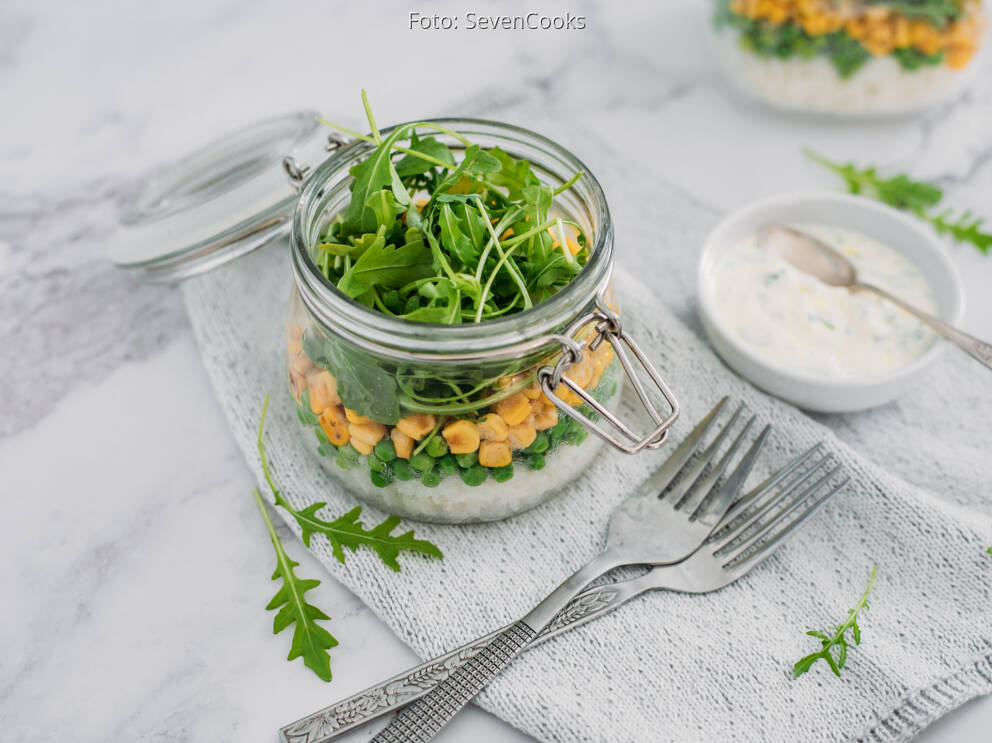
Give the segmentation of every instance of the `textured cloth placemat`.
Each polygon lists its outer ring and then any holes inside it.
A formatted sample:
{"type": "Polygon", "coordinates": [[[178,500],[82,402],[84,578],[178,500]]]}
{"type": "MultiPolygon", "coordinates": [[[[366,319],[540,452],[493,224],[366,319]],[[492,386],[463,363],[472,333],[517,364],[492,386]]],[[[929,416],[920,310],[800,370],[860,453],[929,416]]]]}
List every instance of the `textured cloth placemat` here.
{"type": "MultiPolygon", "coordinates": [[[[845,466],[855,484],[820,512],[793,542],[739,583],[704,597],[656,592],[523,655],[478,699],[483,707],[545,741],[903,741],[969,698],[992,692],[992,556],[992,529],[981,505],[988,502],[992,465],[974,454],[990,443],[990,401],[965,382],[978,373],[961,357],[948,355],[928,378],[926,396],[878,411],[861,425],[870,433],[848,446],[849,437],[762,393],[728,371],[700,337],[685,287],[690,268],[680,266],[662,291],[651,291],[619,271],[617,287],[626,326],[657,363],[682,403],[683,416],[673,437],[677,441],[724,394],[746,402],[762,422],[777,426],[752,482],[820,439],[845,466]],[[791,678],[792,663],[817,648],[804,631],[840,622],[865,587],[872,564],[879,568],[870,608],[862,620],[863,644],[852,651],[842,680],[821,663],[797,681],[791,678]],[[929,421],[912,418],[927,401],[947,403],[936,424],[962,440],[960,478],[944,456],[927,465],[929,421]],[[941,488],[938,497],[912,482],[941,488]],[[898,465],[889,472],[876,463],[891,460],[898,465]]],[[[550,503],[502,523],[462,527],[416,525],[418,533],[444,549],[443,562],[402,555],[403,572],[395,575],[364,550],[339,565],[321,536],[313,539],[312,552],[422,657],[432,656],[517,618],[601,547],[610,510],[664,459],[663,452],[632,457],[604,450],[597,464],[550,503]]],[[[339,514],[356,504],[306,453],[287,389],[283,352],[285,306],[292,285],[287,245],[281,242],[184,284],[185,299],[206,366],[236,438],[261,483],[255,436],[262,400],[272,394],[266,444],[275,478],[294,506],[327,500],[329,514],[339,514]]],[[[675,194],[657,201],[674,244],[658,245],[657,214],[618,215],[627,239],[670,250],[690,238],[697,243],[706,226],[675,194]]],[[[827,419],[833,428],[858,427],[857,416],[827,419]]],[[[382,516],[366,506],[366,524],[382,516]]],[[[650,263],[642,253],[630,265],[650,263]]]]}

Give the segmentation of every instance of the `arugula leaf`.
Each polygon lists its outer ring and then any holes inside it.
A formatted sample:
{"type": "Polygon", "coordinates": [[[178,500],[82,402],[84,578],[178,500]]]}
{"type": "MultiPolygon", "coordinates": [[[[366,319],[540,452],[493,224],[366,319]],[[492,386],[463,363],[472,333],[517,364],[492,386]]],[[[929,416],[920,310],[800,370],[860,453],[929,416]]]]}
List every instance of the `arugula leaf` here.
{"type": "Polygon", "coordinates": [[[367,233],[375,233],[382,227],[389,228],[394,224],[397,216],[405,211],[408,207],[397,202],[392,192],[388,190],[382,189],[370,194],[366,199],[362,227],[363,231],[367,233]]]}
{"type": "Polygon", "coordinates": [[[345,341],[321,336],[311,328],[304,333],[302,341],[304,353],[317,364],[330,370],[337,380],[337,392],[344,406],[359,414],[388,425],[394,425],[400,418],[400,409],[397,384],[393,375],[385,369],[372,357],[345,341]]]}
{"type": "MultiPolygon", "coordinates": [[[[434,137],[419,138],[414,130],[411,135],[409,150],[420,153],[455,167],[455,160],[449,148],[434,137]]],[[[396,163],[395,168],[397,175],[401,178],[424,174],[432,170],[434,164],[427,160],[408,153],[396,163]]]]}
{"type": "Polygon", "coordinates": [[[293,570],[299,566],[287,554],[274,528],[263,503],[259,490],[255,488],[253,492],[260,512],[265,522],[276,555],[277,565],[271,580],[282,580],[282,585],[267,606],[267,610],[279,609],[273,621],[273,634],[278,634],[291,625],[295,625],[288,660],[302,657],[306,666],[324,681],[330,681],[332,677],[328,650],[338,645],[338,641],[325,629],[317,624],[317,620],[329,620],[328,616],[321,610],[307,601],[305,594],[320,584],[320,580],[299,578],[293,570]]]}
{"type": "Polygon", "coordinates": [[[397,127],[375,150],[370,156],[353,167],[350,172],[354,179],[350,187],[352,197],[342,216],[342,230],[344,234],[353,234],[361,231],[366,200],[375,191],[386,188],[391,190],[397,203],[407,206],[412,202],[392,163],[392,147],[396,142],[404,137],[408,127],[397,127]]]}
{"type": "Polygon", "coordinates": [[[836,625],[826,632],[809,630],[806,634],[820,640],[822,649],[799,660],[793,667],[793,677],[797,678],[808,671],[817,660],[824,660],[834,674],[839,677],[846,663],[849,644],[845,634],[851,631],[855,645],[860,645],[861,631],[857,621],[858,616],[861,611],[869,608],[867,598],[876,578],[877,568],[873,566],[868,585],[855,607],[849,610],[847,619],[841,625],[836,625]],[[837,648],[837,658],[833,654],[833,648],[837,648]]]}
{"type": "Polygon", "coordinates": [[[460,221],[448,203],[442,203],[440,207],[439,221],[442,245],[460,260],[463,265],[471,265],[478,256],[477,244],[462,232],[460,221]]]}
{"type": "Polygon", "coordinates": [[[950,209],[945,211],[925,217],[933,225],[938,234],[947,235],[960,242],[970,243],[976,247],[983,253],[988,254],[992,248],[992,233],[981,231],[985,219],[973,216],[969,210],[955,218],[950,209]]]}
{"type": "Polygon", "coordinates": [[[399,247],[387,246],[380,226],[380,232],[354,264],[342,277],[337,287],[347,295],[354,298],[363,294],[373,287],[398,288],[412,281],[433,275],[433,262],[430,251],[426,247],[418,234],[416,240],[399,247]]]}
{"type": "Polygon", "coordinates": [[[522,159],[518,160],[513,158],[499,147],[494,147],[489,150],[490,155],[500,162],[501,167],[498,172],[490,175],[488,181],[494,185],[506,188],[508,192],[508,198],[515,201],[522,198],[522,192],[525,187],[532,185],[539,185],[539,181],[533,173],[529,162],[522,159]]]}
{"type": "Polygon", "coordinates": [[[397,572],[401,570],[397,559],[402,549],[442,559],[443,555],[437,546],[426,540],[415,539],[413,529],[398,535],[390,534],[401,521],[399,517],[390,516],[371,530],[366,530],[359,520],[362,510],[360,505],[332,521],[323,520],[317,514],[327,503],[315,503],[300,511],[287,508],[301,526],[303,543],[309,547],[312,534],[319,533],[327,537],[334,555],[341,563],[345,563],[345,546],[354,553],[361,546],[367,546],[373,549],[387,567],[397,572]]]}
{"type": "MultiPolygon", "coordinates": [[[[313,533],[323,534],[328,540],[334,555],[340,563],[345,564],[345,547],[356,553],[359,546],[367,546],[374,550],[386,566],[398,573],[401,569],[397,559],[401,551],[405,550],[443,559],[443,554],[437,546],[426,540],[415,539],[413,529],[398,535],[391,534],[400,522],[400,517],[390,516],[371,529],[366,529],[359,519],[362,509],[359,505],[331,522],[319,517],[319,513],[326,505],[325,501],[314,503],[300,510],[294,509],[274,483],[265,451],[263,434],[269,400],[268,395],[263,403],[258,430],[257,445],[265,479],[273,495],[275,504],[290,513],[300,526],[302,541],[309,549],[313,533]]],[[[261,508],[261,499],[256,488],[256,497],[261,508]]]]}
{"type": "Polygon", "coordinates": [[[852,163],[836,163],[806,148],[803,153],[813,161],[828,168],[842,177],[850,193],[874,198],[894,208],[909,211],[932,225],[939,234],[948,235],[959,242],[970,243],[987,255],[992,249],[992,233],[983,231],[984,220],[967,211],[955,217],[952,210],[948,209],[935,213],[933,209],[941,203],[944,194],[940,187],[930,182],[914,180],[904,173],[889,177],[880,176],[875,167],[859,168],[852,163]]]}

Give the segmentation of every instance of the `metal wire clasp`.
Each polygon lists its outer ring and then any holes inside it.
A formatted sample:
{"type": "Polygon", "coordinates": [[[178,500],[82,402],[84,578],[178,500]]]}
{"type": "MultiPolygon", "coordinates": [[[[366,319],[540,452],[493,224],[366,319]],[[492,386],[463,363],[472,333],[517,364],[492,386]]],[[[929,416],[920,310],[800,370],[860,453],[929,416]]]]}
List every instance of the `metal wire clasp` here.
{"type": "MultiPolygon", "coordinates": [[[[292,155],[287,155],[282,160],[282,165],[292,187],[296,193],[300,192],[305,181],[311,170],[311,166],[307,164],[301,164],[292,155]]],[[[324,151],[331,153],[348,144],[349,140],[342,135],[336,132],[331,132],[328,136],[324,151]]]]}
{"type": "Polygon", "coordinates": [[[562,412],[620,450],[632,454],[647,449],[657,449],[666,442],[669,428],[679,416],[679,405],[660,374],[645,356],[639,346],[624,332],[618,314],[598,300],[596,310],[578,319],[562,334],[551,335],[548,339],[558,341],[562,347],[562,355],[554,366],[545,366],[538,370],[538,377],[543,391],[562,412]],[[611,344],[640,401],[656,427],[644,436],[639,436],[584,389],[567,376],[567,370],[582,359],[585,348],[594,351],[605,341],[611,344]],[[604,427],[579,411],[553,391],[562,383],[583,401],[601,415],[611,427],[604,427]],[[667,414],[660,413],[646,390],[640,374],[631,359],[631,354],[652,383],[665,399],[669,409],[667,414]],[[575,336],[592,324],[597,334],[586,343],[575,336]]]}

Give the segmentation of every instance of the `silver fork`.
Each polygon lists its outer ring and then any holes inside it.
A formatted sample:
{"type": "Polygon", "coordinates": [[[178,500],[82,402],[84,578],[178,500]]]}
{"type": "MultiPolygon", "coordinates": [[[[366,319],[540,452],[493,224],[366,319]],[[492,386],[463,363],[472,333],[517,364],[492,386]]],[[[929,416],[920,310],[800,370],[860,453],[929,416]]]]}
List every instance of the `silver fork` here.
{"type": "MultiPolygon", "coordinates": [[[[740,500],[718,523],[704,545],[683,561],[654,568],[640,577],[627,581],[595,587],[579,594],[574,600],[580,604],[594,604],[598,607],[567,623],[570,628],[595,618],[635,596],[650,590],[660,589],[697,594],[712,592],[733,583],[770,556],[814,513],[849,483],[849,478],[835,479],[841,469],[838,464],[830,468],[833,459],[829,455],[779,492],[773,488],[799,466],[793,463],[740,500]]],[[[455,669],[449,678],[430,690],[425,691],[372,740],[418,743],[430,740],[452,716],[446,695],[437,692],[460,676],[465,668],[476,666],[478,658],[486,653],[486,648],[455,669]]],[[[557,626],[550,636],[565,628],[557,626]]]]}
{"type": "MultiPolygon", "coordinates": [[[[659,565],[679,562],[702,544],[736,499],[772,428],[766,425],[724,481],[720,481],[754,423],[754,416],[747,421],[723,454],[716,459],[743,412],[743,404],[705,448],[703,442],[727,401],[725,397],[709,412],[657,471],[612,513],[607,549],[555,590],[523,620],[477,640],[445,658],[459,657],[462,662],[475,655],[480,661],[484,650],[496,651],[488,667],[494,676],[507,662],[565,609],[576,595],[592,581],[616,567],[637,564],[659,565]]],[[[324,741],[410,702],[413,697],[382,690],[401,679],[407,689],[429,689],[446,680],[461,663],[451,663],[446,669],[428,665],[359,694],[283,728],[280,732],[284,741],[324,741]]],[[[475,695],[460,687],[461,707],[475,695]]]]}

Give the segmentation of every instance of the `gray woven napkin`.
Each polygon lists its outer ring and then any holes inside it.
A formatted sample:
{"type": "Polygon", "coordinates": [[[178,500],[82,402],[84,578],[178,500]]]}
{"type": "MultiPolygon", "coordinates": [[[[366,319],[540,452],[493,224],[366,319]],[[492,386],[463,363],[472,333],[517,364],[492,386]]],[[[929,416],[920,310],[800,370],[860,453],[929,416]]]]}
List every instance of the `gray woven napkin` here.
{"type": "MultiPolygon", "coordinates": [[[[848,470],[855,484],[816,516],[795,540],[746,578],[716,594],[692,596],[656,592],[522,656],[478,699],[482,706],[539,739],[550,741],[903,741],[963,701],[992,691],[992,557],[984,552],[992,543],[989,517],[991,386],[963,355],[947,354],[917,395],[867,414],[816,419],[763,394],[728,371],[701,338],[689,291],[694,249],[714,217],[673,194],[660,194],[651,206],[615,212],[622,262],[655,283],[651,290],[618,271],[618,292],[626,325],[660,367],[684,407],[676,441],[724,394],[746,402],[762,423],[775,423],[775,432],[753,481],[821,439],[848,470]],[[804,630],[841,622],[863,589],[873,564],[879,568],[870,608],[862,620],[863,644],[852,651],[842,679],[821,664],[795,681],[790,666],[816,647],[804,630]]],[[[403,573],[395,574],[363,551],[338,564],[322,537],[313,538],[312,552],[421,656],[430,657],[517,618],[602,547],[609,512],[665,458],[663,452],[632,457],[605,451],[596,464],[550,503],[503,523],[461,527],[418,525],[418,534],[441,546],[444,561],[402,556],[403,573]]],[[[289,401],[282,351],[285,306],[291,287],[288,247],[282,242],[184,284],[185,299],[208,372],[245,458],[262,483],[254,437],[263,397],[273,397],[266,436],[275,479],[295,506],[327,500],[329,514],[340,514],[356,503],[309,458],[289,401]]],[[[623,187],[619,173],[605,173],[608,194],[623,187]]],[[[368,522],[382,516],[367,507],[368,522]]]]}

